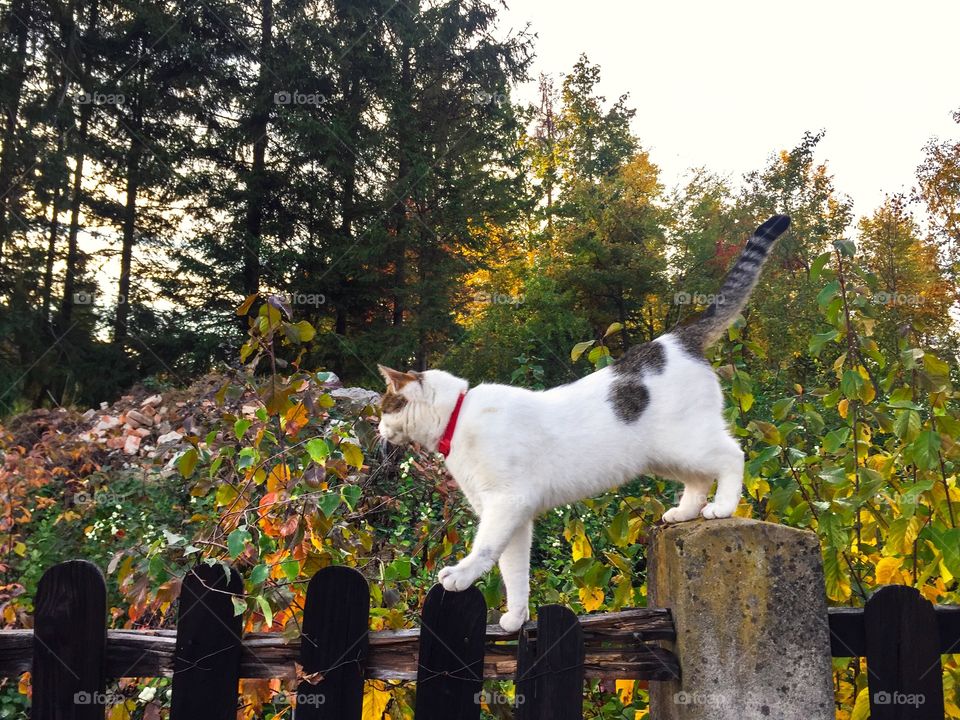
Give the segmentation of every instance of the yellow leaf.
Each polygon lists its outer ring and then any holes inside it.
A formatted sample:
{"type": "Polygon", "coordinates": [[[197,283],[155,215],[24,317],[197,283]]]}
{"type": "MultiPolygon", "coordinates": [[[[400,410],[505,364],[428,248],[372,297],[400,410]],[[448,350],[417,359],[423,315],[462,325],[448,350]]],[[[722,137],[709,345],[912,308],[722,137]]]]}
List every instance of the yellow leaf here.
{"type": "Polygon", "coordinates": [[[291,423],[301,427],[306,424],[308,419],[307,409],[303,403],[298,403],[289,409],[284,416],[284,427],[291,423]]]}
{"type": "Polygon", "coordinates": [[[851,716],[851,720],[868,720],[870,713],[869,688],[865,687],[858,693],[854,707],[851,716]]]}
{"type": "Polygon", "coordinates": [[[267,479],[267,488],[268,492],[276,492],[286,488],[291,476],[289,468],[284,463],[273,467],[267,479]]]}
{"type": "Polygon", "coordinates": [[[615,685],[616,691],[623,705],[630,705],[632,702],[634,690],[635,682],[634,680],[616,680],[615,685]]]}
{"type": "Polygon", "coordinates": [[[253,303],[257,297],[256,292],[246,297],[244,301],[236,310],[237,316],[242,316],[246,314],[249,310],[253,303]]]}
{"type": "Polygon", "coordinates": [[[849,402],[847,398],[843,398],[843,399],[839,401],[837,406],[838,412],[842,418],[847,418],[849,402]]]}
{"type": "Polygon", "coordinates": [[[592,557],[592,547],[582,531],[571,540],[572,548],[572,555],[575,562],[583,558],[588,558],[592,557]]]}
{"type": "Polygon", "coordinates": [[[363,464],[363,454],[361,448],[351,443],[343,442],[340,447],[344,457],[344,459],[348,464],[360,469],[363,464]]]}
{"type": "Polygon", "coordinates": [[[604,599],[604,592],[599,588],[589,588],[585,587],[579,589],[579,597],[586,611],[593,612],[602,606],[604,599]]]}
{"type": "Polygon", "coordinates": [[[31,683],[31,674],[29,671],[22,674],[19,681],[18,686],[18,693],[25,695],[30,695],[31,683]]]}
{"type": "Polygon", "coordinates": [[[368,681],[365,684],[362,708],[362,720],[382,720],[385,710],[391,699],[391,695],[385,683],[381,681],[368,681]]]}
{"type": "Polygon", "coordinates": [[[876,564],[876,580],[878,584],[898,584],[902,582],[902,574],[899,572],[902,565],[902,558],[896,557],[884,557],[876,564]]]}

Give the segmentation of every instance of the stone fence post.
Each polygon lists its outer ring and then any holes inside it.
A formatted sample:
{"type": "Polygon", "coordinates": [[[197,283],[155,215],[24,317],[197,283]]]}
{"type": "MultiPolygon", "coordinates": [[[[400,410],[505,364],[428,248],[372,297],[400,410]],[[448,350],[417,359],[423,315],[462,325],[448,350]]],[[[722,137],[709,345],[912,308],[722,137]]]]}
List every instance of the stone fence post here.
{"type": "Polygon", "coordinates": [[[672,648],[681,663],[681,681],[651,683],[651,720],[831,720],[835,717],[829,631],[820,546],[816,534],[775,524],[739,518],[694,521],[657,528],[649,540],[649,605],[671,609],[678,636],[672,648]]]}

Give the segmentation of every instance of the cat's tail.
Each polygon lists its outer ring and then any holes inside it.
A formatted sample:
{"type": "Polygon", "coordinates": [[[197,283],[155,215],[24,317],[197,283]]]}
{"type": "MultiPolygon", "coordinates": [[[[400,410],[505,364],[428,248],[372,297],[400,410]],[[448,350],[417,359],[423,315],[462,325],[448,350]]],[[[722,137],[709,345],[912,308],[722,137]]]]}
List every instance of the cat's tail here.
{"type": "Polygon", "coordinates": [[[719,339],[744,307],[757,282],[763,265],[771,248],[780,235],[789,227],[790,219],[787,215],[774,215],[756,229],[727,275],[717,295],[704,312],[692,322],[674,331],[687,349],[694,352],[702,352],[719,339]]]}

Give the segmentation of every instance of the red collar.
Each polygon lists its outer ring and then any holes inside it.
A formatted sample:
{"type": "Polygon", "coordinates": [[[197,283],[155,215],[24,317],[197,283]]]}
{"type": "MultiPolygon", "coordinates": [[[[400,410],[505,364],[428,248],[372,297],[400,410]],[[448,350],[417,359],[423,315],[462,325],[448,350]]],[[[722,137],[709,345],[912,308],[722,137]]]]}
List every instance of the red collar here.
{"type": "Polygon", "coordinates": [[[462,404],[467,392],[462,392],[459,396],[454,409],[449,419],[446,427],[438,445],[438,450],[445,458],[449,455],[451,447],[451,442],[456,426],[462,404]]]}

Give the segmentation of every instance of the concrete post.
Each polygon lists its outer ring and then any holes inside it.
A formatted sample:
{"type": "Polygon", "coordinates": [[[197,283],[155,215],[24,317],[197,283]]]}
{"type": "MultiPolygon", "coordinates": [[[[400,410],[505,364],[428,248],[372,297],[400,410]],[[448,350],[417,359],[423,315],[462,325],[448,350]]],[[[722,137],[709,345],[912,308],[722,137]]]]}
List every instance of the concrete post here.
{"type": "Polygon", "coordinates": [[[672,649],[680,660],[681,681],[651,683],[651,720],[831,720],[835,717],[828,621],[820,547],[815,533],[738,517],[723,520],[695,521],[657,528],[651,537],[649,551],[649,605],[671,609],[678,634],[672,649]]]}

